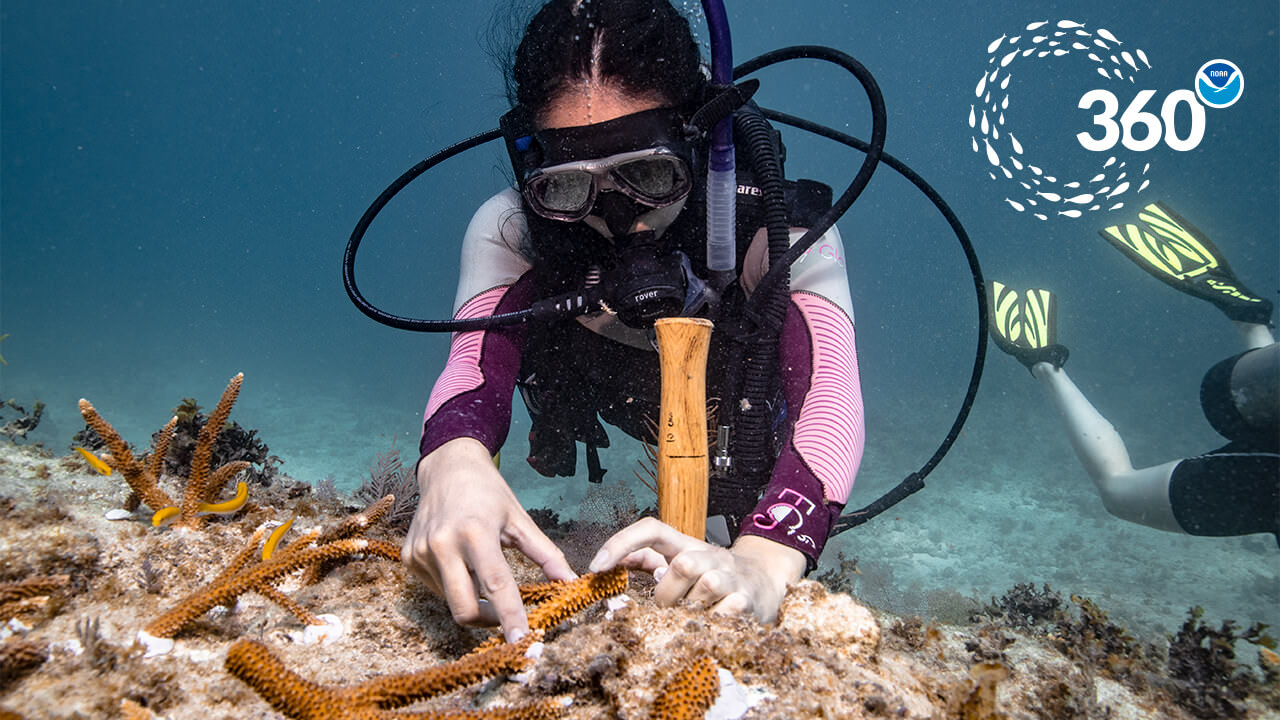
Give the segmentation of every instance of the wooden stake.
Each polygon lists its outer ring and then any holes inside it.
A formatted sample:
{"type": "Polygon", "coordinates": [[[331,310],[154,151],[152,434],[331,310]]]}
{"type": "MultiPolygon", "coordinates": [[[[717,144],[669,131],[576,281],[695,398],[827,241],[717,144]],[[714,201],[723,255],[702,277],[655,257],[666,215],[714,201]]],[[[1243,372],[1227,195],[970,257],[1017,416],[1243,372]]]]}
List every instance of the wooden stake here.
{"type": "Polygon", "coordinates": [[[658,450],[657,471],[659,519],[686,534],[701,540],[705,539],[709,467],[708,462],[706,403],[706,365],[712,322],[697,318],[665,318],[656,321],[655,326],[661,366],[661,406],[658,428],[658,450]]]}

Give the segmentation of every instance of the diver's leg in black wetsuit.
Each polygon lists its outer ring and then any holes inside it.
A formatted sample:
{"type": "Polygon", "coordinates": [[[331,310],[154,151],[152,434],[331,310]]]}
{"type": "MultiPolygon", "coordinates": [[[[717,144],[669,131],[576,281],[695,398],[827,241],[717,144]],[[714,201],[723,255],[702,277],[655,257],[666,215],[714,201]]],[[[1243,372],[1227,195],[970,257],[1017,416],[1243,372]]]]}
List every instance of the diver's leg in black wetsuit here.
{"type": "Polygon", "coordinates": [[[1231,443],[1211,453],[1182,461],[1174,471],[1170,483],[1170,497],[1175,517],[1188,533],[1217,537],[1272,532],[1280,542],[1280,374],[1280,345],[1270,341],[1270,331],[1255,325],[1253,330],[1242,328],[1247,344],[1262,345],[1223,361],[1207,372],[1201,388],[1201,401],[1208,421],[1231,443]]]}
{"type": "MultiPolygon", "coordinates": [[[[1122,439],[1111,424],[1096,410],[1063,370],[1048,363],[1036,363],[1031,371],[1047,390],[1064,421],[1074,450],[1097,488],[1106,509],[1117,517],[1158,529],[1202,535],[1229,535],[1278,531],[1280,524],[1277,514],[1277,487],[1280,482],[1280,456],[1261,443],[1252,443],[1244,453],[1233,444],[1216,453],[1135,470],[1122,439]]],[[[1236,323],[1250,350],[1239,357],[1231,368],[1228,388],[1223,389],[1232,407],[1244,420],[1273,427],[1280,397],[1280,348],[1265,325],[1236,323]]]]}

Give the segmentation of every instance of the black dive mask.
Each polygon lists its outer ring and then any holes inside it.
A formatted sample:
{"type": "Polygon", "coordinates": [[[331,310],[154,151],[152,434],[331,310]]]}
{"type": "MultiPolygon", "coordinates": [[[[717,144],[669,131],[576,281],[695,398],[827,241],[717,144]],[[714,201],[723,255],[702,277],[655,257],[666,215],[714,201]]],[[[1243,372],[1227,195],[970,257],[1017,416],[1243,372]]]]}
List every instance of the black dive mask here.
{"type": "Polygon", "coordinates": [[[528,113],[518,107],[503,116],[500,122],[519,187],[529,209],[545,218],[569,222],[582,222],[603,236],[615,241],[627,235],[650,230],[659,237],[677,216],[693,185],[693,146],[685,137],[685,123],[674,108],[656,108],[589,125],[536,130],[528,113]]]}

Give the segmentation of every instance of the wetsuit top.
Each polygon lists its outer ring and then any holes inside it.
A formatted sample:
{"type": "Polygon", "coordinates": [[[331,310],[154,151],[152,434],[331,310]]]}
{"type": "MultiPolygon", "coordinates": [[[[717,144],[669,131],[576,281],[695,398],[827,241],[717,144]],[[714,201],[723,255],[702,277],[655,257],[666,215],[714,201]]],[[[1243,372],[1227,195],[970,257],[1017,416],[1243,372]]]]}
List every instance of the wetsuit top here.
{"type": "MultiPolygon", "coordinates": [[[[833,524],[847,500],[861,459],[864,443],[863,410],[855,346],[854,319],[845,268],[845,256],[838,230],[833,227],[791,269],[790,303],[779,338],[780,391],[786,406],[778,451],[768,485],[754,512],[743,519],[740,532],[763,536],[803,552],[813,570],[833,524]]],[[[433,387],[425,413],[420,448],[423,457],[455,437],[470,437],[482,442],[493,455],[502,446],[509,428],[513,393],[530,330],[528,323],[500,328],[454,334],[446,367],[433,387]]],[[[462,319],[523,310],[536,300],[535,268],[521,250],[527,228],[517,190],[508,188],[489,199],[474,215],[465,234],[453,317],[462,319]]],[[[627,327],[610,315],[599,313],[578,318],[579,326],[618,345],[657,356],[644,333],[627,327]]],[[[739,283],[749,293],[767,269],[767,245],[762,227],[747,250],[739,283]]],[[[803,233],[792,229],[792,243],[803,233]]]]}

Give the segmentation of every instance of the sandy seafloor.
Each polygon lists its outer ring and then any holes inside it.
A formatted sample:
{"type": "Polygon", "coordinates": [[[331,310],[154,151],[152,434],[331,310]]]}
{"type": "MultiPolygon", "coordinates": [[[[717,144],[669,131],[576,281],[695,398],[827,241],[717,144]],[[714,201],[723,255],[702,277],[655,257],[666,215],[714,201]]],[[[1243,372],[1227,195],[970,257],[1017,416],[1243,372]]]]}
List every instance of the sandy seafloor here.
{"type": "MultiPolygon", "coordinates": [[[[831,541],[819,574],[856,557],[858,571],[842,579],[858,602],[806,582],[776,628],[707,616],[694,608],[655,609],[644,580],[632,577],[632,607],[609,620],[590,608],[554,634],[527,684],[498,682],[430,701],[416,709],[514,703],[536,696],[571,700],[564,717],[651,717],[649,706],[680,660],[701,647],[758,702],[745,717],[1045,717],[1187,718],[1160,664],[1128,674],[1065,656],[1060,639],[969,616],[977,606],[1023,582],[1089,598],[1158,658],[1192,606],[1202,606],[1208,627],[1232,618],[1240,628],[1280,620],[1279,554],[1271,537],[1216,539],[1181,537],[1119,522],[1102,511],[1064,442],[1039,449],[1051,462],[1030,462],[1010,446],[1003,462],[991,461],[999,442],[987,438],[981,447],[961,442],[925,491],[870,523],[831,541]],[[974,705],[981,669],[994,658],[1012,674],[996,683],[995,706],[974,705]],[[1024,487],[1004,480],[1032,472],[1043,475],[1024,487]],[[924,619],[914,632],[907,618],[924,619]]],[[[484,635],[456,628],[444,607],[392,562],[353,561],[311,588],[289,589],[304,607],[342,617],[348,632],[333,645],[298,645],[299,621],[258,595],[246,593],[234,613],[212,612],[180,634],[174,654],[143,660],[130,648],[138,628],[213,576],[256,526],[298,515],[300,528],[330,525],[357,505],[346,499],[289,498],[282,488],[326,465],[289,458],[275,489],[254,488],[247,511],[197,532],[152,529],[142,521],[107,522],[102,515],[125,497],[122,480],[93,473],[64,446],[46,449],[0,443],[0,494],[15,501],[0,522],[4,581],[32,573],[69,572],[73,589],[19,620],[16,634],[46,646],[49,661],[0,689],[0,706],[28,718],[118,718],[123,698],[136,699],[166,718],[282,718],[221,668],[228,646],[241,635],[263,640],[294,671],[322,683],[341,684],[457,659],[484,635]],[[85,653],[76,625],[96,618],[107,650],[85,653]],[[136,579],[143,558],[162,570],[162,590],[148,594],[136,579]]],[[[521,461],[503,458],[528,507],[550,507],[571,520],[588,489],[586,482],[543,480],[527,472],[521,461]]],[[[1020,412],[1007,420],[1052,435],[1054,418],[1028,404],[1020,412]]],[[[618,442],[604,459],[616,477],[630,474],[631,449],[618,442]]],[[[1236,642],[1240,666],[1261,679],[1262,661],[1251,644],[1236,642]]],[[[1279,717],[1273,683],[1271,707],[1256,697],[1243,707],[1246,717],[1279,717]]],[[[891,476],[872,454],[863,476],[891,476]]],[[[296,437],[262,438],[288,445],[306,434],[303,426],[296,437]]],[[[637,503],[649,501],[646,489],[632,482],[637,503]]],[[[537,581],[536,571],[520,568],[521,581],[537,581]]],[[[519,419],[511,437],[523,438],[519,419]]],[[[877,489],[862,487],[864,501],[877,489]]]]}

